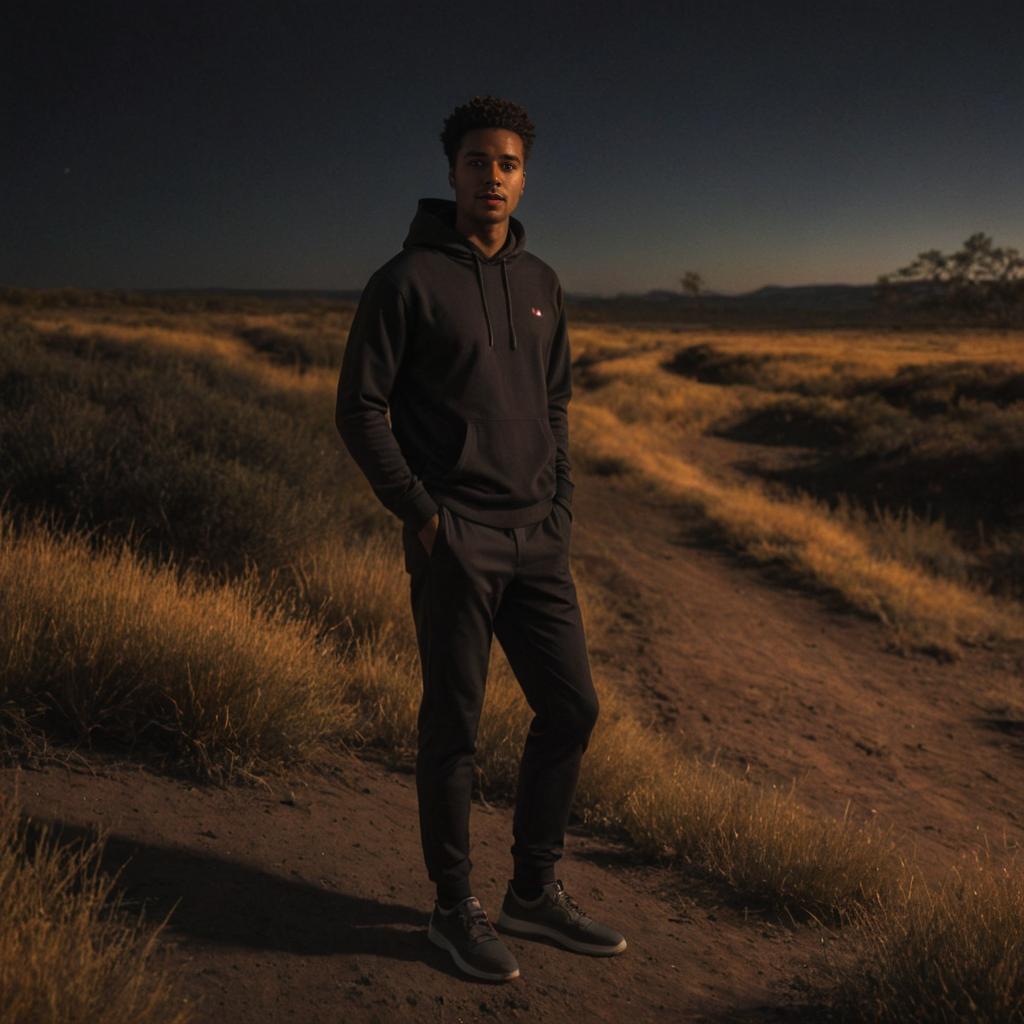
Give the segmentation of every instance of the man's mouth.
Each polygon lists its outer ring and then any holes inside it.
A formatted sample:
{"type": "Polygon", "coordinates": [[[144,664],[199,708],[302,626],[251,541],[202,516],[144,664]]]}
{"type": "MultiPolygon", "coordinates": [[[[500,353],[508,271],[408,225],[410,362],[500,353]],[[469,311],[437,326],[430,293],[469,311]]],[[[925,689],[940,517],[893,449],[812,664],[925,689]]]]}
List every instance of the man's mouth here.
{"type": "Polygon", "coordinates": [[[479,196],[479,198],[489,201],[504,201],[504,196],[497,193],[487,193],[479,196]]]}

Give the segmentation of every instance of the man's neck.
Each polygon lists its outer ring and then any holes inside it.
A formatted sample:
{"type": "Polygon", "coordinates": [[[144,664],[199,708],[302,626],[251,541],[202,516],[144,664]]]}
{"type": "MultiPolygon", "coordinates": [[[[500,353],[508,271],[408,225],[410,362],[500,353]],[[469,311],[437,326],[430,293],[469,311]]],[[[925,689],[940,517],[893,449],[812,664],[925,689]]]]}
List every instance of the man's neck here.
{"type": "Polygon", "coordinates": [[[460,223],[457,219],[456,230],[473,243],[488,257],[494,256],[504,245],[507,239],[509,230],[509,220],[494,224],[470,224],[460,223]]]}

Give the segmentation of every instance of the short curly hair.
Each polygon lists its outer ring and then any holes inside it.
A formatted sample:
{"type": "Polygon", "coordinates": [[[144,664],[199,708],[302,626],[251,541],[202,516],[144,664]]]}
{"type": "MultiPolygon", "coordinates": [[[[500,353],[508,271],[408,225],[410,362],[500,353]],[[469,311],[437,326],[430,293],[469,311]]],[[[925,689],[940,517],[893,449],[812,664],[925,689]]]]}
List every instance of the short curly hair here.
{"type": "Polygon", "coordinates": [[[474,97],[468,102],[455,108],[445,121],[443,130],[440,136],[450,167],[454,165],[463,136],[468,132],[483,128],[500,128],[515,132],[521,137],[523,143],[524,161],[528,161],[535,136],[535,127],[524,108],[509,100],[488,95],[474,97]]]}

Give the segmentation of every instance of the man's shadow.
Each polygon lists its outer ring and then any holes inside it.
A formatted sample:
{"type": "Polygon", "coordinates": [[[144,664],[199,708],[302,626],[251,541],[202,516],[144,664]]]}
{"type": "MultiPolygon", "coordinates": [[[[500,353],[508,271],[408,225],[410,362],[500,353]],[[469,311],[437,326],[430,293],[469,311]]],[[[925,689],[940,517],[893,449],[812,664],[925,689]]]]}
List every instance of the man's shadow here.
{"type": "MultiPolygon", "coordinates": [[[[446,953],[432,945],[426,937],[427,912],[406,905],[390,903],[286,878],[215,855],[182,848],[139,842],[115,833],[109,833],[98,866],[108,875],[118,875],[113,892],[122,894],[124,909],[137,916],[140,904],[152,925],[170,916],[164,934],[209,944],[310,955],[373,955],[400,961],[419,962],[461,979],[446,953]]],[[[46,829],[51,829],[54,841],[63,848],[93,843],[99,835],[95,829],[56,820],[22,816],[29,855],[46,829]]],[[[339,890],[346,888],[342,851],[334,871],[339,890]]]]}

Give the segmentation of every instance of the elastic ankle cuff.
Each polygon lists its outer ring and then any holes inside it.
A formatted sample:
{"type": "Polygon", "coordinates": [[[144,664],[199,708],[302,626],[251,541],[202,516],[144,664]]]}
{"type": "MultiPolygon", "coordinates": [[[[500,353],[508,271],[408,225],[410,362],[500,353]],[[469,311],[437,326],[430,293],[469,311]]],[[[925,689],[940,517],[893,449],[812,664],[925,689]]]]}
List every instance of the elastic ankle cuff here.
{"type": "Polygon", "coordinates": [[[512,880],[511,887],[513,894],[518,901],[525,905],[529,905],[537,903],[543,897],[543,889],[539,886],[529,886],[512,880]]]}
{"type": "Polygon", "coordinates": [[[556,881],[555,868],[539,869],[522,869],[517,866],[513,874],[512,883],[524,887],[541,887],[556,881]]]}
{"type": "Polygon", "coordinates": [[[442,909],[450,909],[472,895],[470,888],[468,886],[463,889],[441,891],[439,888],[436,895],[437,902],[442,909]]]}

